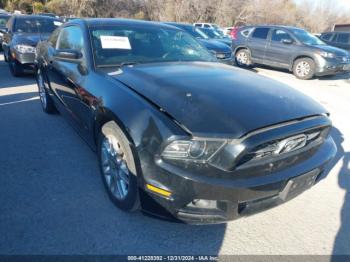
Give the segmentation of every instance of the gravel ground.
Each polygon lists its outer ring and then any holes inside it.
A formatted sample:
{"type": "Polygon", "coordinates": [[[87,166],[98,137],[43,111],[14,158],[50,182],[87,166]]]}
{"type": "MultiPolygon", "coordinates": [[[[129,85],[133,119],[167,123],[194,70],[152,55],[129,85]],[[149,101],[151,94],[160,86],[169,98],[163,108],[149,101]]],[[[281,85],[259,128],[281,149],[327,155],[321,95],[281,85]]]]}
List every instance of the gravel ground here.
{"type": "Polygon", "coordinates": [[[111,204],[103,188],[98,171],[95,155],[73,130],[59,115],[49,116],[42,112],[36,90],[35,82],[32,76],[17,78],[10,76],[8,68],[0,54],[0,237],[0,254],[214,254],[350,254],[350,126],[349,122],[350,108],[350,84],[349,75],[303,81],[296,79],[289,73],[262,68],[256,68],[256,72],[286,83],[312,97],[324,105],[330,112],[335,127],[332,134],[339,148],[339,152],[330,175],[319,184],[295,199],[283,205],[262,213],[225,224],[205,226],[193,226],[171,223],[144,216],[140,213],[130,214],[120,211],[111,204]]]}

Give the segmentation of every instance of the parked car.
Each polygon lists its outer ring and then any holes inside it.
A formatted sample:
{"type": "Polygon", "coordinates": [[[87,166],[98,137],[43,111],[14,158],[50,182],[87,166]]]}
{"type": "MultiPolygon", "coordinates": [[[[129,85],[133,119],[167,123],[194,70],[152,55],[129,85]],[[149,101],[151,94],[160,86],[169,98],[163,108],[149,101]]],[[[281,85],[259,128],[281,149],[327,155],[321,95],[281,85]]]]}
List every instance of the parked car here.
{"type": "Polygon", "coordinates": [[[227,64],[232,65],[233,62],[232,51],[230,47],[223,43],[214,39],[211,39],[198,28],[190,24],[178,23],[165,23],[167,24],[175,26],[183,30],[184,30],[195,38],[203,45],[214,54],[219,61],[227,64]]]}
{"type": "Polygon", "coordinates": [[[320,35],[320,39],[329,45],[344,49],[350,51],[350,32],[325,32],[320,35]]]}
{"type": "Polygon", "coordinates": [[[1,14],[0,12],[0,50],[2,50],[2,45],[4,34],[6,31],[6,25],[11,16],[7,14],[1,14]]]}
{"type": "Polygon", "coordinates": [[[310,79],[315,76],[334,75],[332,74],[350,72],[350,56],[347,51],[334,47],[328,45],[315,36],[300,28],[285,26],[254,26],[252,27],[244,27],[240,28],[236,38],[233,41],[233,51],[236,58],[236,61],[239,66],[248,66],[255,63],[267,65],[279,68],[283,68],[292,71],[297,78],[304,79],[310,79]]]}
{"type": "Polygon", "coordinates": [[[232,46],[232,41],[230,37],[226,36],[222,33],[214,29],[203,28],[199,28],[199,30],[200,30],[205,34],[211,39],[213,39],[221,42],[225,44],[230,47],[232,46]]]}
{"type": "Polygon", "coordinates": [[[36,15],[42,16],[46,16],[59,19],[60,17],[57,15],[53,13],[39,13],[36,15]]]}
{"type": "Polygon", "coordinates": [[[42,40],[46,40],[55,29],[63,23],[61,21],[50,17],[31,15],[14,15],[8,21],[6,30],[3,30],[4,35],[4,39],[2,44],[4,52],[5,61],[8,62],[11,72],[15,76],[21,76],[24,72],[24,70],[34,70],[34,63],[36,47],[37,43],[42,40]]]}
{"type": "Polygon", "coordinates": [[[220,30],[221,32],[221,28],[216,24],[212,23],[194,23],[193,26],[203,28],[207,28],[216,30],[220,30]]]}
{"type": "Polygon", "coordinates": [[[224,27],[222,31],[223,31],[223,32],[226,36],[230,36],[231,35],[231,31],[236,27],[224,27]]]}
{"type": "Polygon", "coordinates": [[[159,23],[138,20],[102,19],[78,19],[65,24],[54,32],[48,41],[40,42],[37,47],[37,81],[43,110],[49,114],[57,110],[70,121],[79,133],[97,153],[102,178],[110,199],[121,209],[130,211],[140,209],[150,214],[164,218],[171,218],[190,223],[218,223],[244,216],[281,203],[296,196],[313,185],[326,175],[325,166],[336,154],[336,147],[329,133],[332,124],[325,109],[310,98],[280,83],[248,71],[219,63],[206,49],[187,33],[175,27],[159,23]]]}

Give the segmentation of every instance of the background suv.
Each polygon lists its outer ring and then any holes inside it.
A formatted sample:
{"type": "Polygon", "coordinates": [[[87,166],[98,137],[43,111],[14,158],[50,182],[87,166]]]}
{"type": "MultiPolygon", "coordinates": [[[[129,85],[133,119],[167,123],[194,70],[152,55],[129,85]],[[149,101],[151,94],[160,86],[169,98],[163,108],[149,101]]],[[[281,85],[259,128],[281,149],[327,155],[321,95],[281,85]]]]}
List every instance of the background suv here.
{"type": "Polygon", "coordinates": [[[325,32],[320,35],[321,40],[330,45],[338,47],[343,49],[350,50],[350,32],[325,32]]]}
{"type": "Polygon", "coordinates": [[[249,66],[255,63],[262,64],[279,68],[284,68],[290,70],[297,78],[304,79],[310,79],[314,76],[333,75],[331,74],[350,72],[350,55],[347,51],[334,47],[328,45],[315,36],[300,28],[285,26],[250,26],[240,28],[237,33],[235,38],[232,43],[233,52],[238,66],[249,66]]]}

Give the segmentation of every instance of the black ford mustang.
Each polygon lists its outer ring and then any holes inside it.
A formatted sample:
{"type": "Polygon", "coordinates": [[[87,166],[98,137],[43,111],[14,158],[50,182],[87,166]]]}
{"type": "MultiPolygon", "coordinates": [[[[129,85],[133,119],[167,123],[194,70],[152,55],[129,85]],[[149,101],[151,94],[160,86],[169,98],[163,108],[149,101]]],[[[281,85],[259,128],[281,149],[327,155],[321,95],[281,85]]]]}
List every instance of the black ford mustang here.
{"type": "Polygon", "coordinates": [[[102,177],[111,200],[119,207],[125,210],[141,209],[146,213],[166,218],[173,218],[189,223],[218,223],[244,216],[276,205],[294,197],[319,181],[325,174],[325,166],[335,155],[336,147],[329,134],[331,123],[324,108],[309,98],[294,90],[279,83],[246,71],[221,64],[189,34],[173,26],[143,21],[108,19],[73,20],[55,31],[48,41],[39,43],[37,47],[37,79],[42,106],[45,112],[51,113],[57,110],[69,120],[80,134],[98,154],[102,177]]]}

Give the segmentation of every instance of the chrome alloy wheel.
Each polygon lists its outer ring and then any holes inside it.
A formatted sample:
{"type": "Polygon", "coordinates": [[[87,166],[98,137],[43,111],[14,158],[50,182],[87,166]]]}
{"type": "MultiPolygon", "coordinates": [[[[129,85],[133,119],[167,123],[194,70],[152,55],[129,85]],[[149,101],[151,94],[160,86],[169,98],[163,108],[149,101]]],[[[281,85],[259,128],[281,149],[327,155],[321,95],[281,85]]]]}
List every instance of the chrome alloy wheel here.
{"type": "Polygon", "coordinates": [[[47,104],[46,92],[45,87],[45,83],[44,79],[43,74],[42,74],[40,69],[38,69],[37,76],[39,91],[40,100],[43,106],[43,108],[46,108],[47,104]]]}
{"type": "Polygon", "coordinates": [[[299,62],[296,66],[296,72],[298,76],[303,77],[307,76],[310,72],[311,68],[309,63],[305,61],[303,61],[299,62]]]}
{"type": "Polygon", "coordinates": [[[238,63],[243,65],[247,65],[249,60],[248,56],[246,52],[238,52],[238,55],[237,53],[236,58],[238,63]]]}
{"type": "Polygon", "coordinates": [[[130,173],[125,158],[125,154],[123,149],[120,145],[119,141],[113,136],[109,136],[103,138],[101,149],[101,161],[103,174],[107,185],[110,191],[117,199],[121,200],[125,199],[128,193],[129,189],[130,177],[130,173]]]}
{"type": "Polygon", "coordinates": [[[40,98],[43,108],[46,108],[47,106],[47,99],[46,95],[45,84],[43,76],[40,69],[38,69],[37,74],[37,79],[39,91],[39,94],[40,98]]]}

